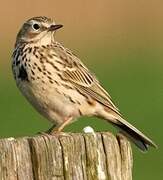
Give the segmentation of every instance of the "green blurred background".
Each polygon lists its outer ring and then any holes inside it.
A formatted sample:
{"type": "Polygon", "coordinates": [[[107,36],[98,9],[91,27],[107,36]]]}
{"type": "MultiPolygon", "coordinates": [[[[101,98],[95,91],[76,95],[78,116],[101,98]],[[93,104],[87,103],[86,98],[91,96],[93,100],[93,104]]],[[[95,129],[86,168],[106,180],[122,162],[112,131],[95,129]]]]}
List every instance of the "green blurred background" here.
{"type": "MultiPolygon", "coordinates": [[[[128,0],[101,0],[78,0],[64,1],[50,0],[46,1],[34,0],[20,0],[12,1],[6,0],[1,2],[0,13],[0,73],[0,110],[1,114],[0,131],[0,137],[13,137],[33,135],[37,132],[47,130],[51,125],[48,121],[44,120],[26,101],[17,89],[11,73],[11,56],[17,31],[25,20],[33,16],[44,15],[56,19],[56,22],[64,24],[64,28],[57,33],[57,40],[65,44],[65,46],[73,50],[93,72],[95,72],[101,82],[109,92],[119,108],[126,118],[133,124],[152,138],[159,146],[158,150],[151,148],[148,153],[143,154],[133,145],[134,163],[134,169],[133,174],[134,180],[144,180],[163,179],[163,154],[162,152],[163,144],[162,140],[163,136],[163,117],[162,113],[163,101],[163,73],[162,69],[163,63],[163,2],[158,0],[144,0],[140,1],[128,0]]],[[[68,131],[80,132],[84,126],[91,125],[96,130],[101,131],[105,130],[112,131],[112,127],[103,121],[92,118],[83,118],[65,129],[68,131]]]]}

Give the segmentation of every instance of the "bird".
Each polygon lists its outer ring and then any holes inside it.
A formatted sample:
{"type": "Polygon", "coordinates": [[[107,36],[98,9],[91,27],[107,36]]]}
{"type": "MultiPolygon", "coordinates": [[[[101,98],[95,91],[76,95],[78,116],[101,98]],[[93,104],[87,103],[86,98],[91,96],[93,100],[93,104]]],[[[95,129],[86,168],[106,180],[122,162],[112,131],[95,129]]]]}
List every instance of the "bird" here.
{"type": "Polygon", "coordinates": [[[64,127],[75,121],[80,117],[85,116],[89,117],[92,116],[102,119],[110,123],[117,128],[128,138],[142,151],[147,151],[150,146],[157,148],[157,145],[149,138],[123,118],[119,110],[113,102],[108,92],[104,89],[99,81],[96,77],[76,55],[70,50],[57,41],[55,37],[56,31],[57,31],[64,26],[62,24],[58,24],[51,18],[43,16],[36,17],[33,17],[24,22],[17,35],[12,57],[12,70],[16,84],[20,91],[37,111],[47,119],[53,123],[53,126],[47,131],[50,135],[54,135],[63,131],[64,127]]]}

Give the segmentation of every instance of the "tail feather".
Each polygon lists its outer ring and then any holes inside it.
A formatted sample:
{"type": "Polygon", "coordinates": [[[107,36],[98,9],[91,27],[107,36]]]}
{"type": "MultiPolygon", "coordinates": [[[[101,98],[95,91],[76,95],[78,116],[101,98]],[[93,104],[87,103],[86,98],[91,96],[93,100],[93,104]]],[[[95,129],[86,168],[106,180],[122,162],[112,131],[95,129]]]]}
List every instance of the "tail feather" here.
{"type": "Polygon", "coordinates": [[[118,123],[115,124],[115,126],[116,126],[120,129],[122,133],[128,137],[135,145],[143,151],[147,151],[149,146],[151,146],[157,148],[157,145],[150,139],[146,136],[140,131],[133,126],[125,120],[121,118],[120,121],[118,118],[118,123]]]}
{"type": "Polygon", "coordinates": [[[115,112],[108,108],[103,111],[101,111],[97,114],[99,114],[99,117],[101,117],[110,122],[116,127],[121,130],[121,134],[122,133],[126,136],[139,148],[143,151],[147,151],[149,146],[151,146],[157,148],[157,146],[151,139],[146,136],[140,131],[124,119],[120,115],[115,112]]]}

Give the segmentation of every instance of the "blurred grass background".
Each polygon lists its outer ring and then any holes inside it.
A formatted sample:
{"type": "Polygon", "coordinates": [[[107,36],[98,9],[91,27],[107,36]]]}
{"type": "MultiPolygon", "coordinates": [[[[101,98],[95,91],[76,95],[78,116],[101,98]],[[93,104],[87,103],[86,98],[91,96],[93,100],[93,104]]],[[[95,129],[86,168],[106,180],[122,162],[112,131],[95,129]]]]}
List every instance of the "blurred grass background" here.
{"type": "MultiPolygon", "coordinates": [[[[163,175],[162,171],[163,165],[163,155],[162,151],[163,145],[162,139],[163,135],[162,131],[163,125],[162,115],[163,99],[163,73],[162,69],[163,65],[163,12],[162,10],[163,2],[158,0],[146,0],[140,1],[122,0],[105,0],[101,1],[97,0],[59,1],[55,0],[43,1],[21,0],[11,1],[7,0],[1,2],[0,13],[0,20],[1,24],[0,33],[0,93],[0,114],[1,112],[0,133],[1,138],[6,137],[15,136],[13,137],[32,135],[37,132],[47,130],[51,125],[48,121],[44,120],[26,101],[17,89],[11,73],[11,56],[16,34],[22,23],[27,19],[33,16],[43,15],[55,18],[58,23],[64,24],[64,28],[57,33],[57,39],[75,52],[92,71],[96,73],[101,82],[111,95],[114,101],[127,119],[133,124],[152,138],[159,146],[159,150],[151,149],[147,154],[143,154],[133,145],[134,163],[133,179],[138,180],[149,179],[147,180],[159,179],[163,179],[163,175]]],[[[94,118],[83,118],[66,128],[67,131],[81,131],[84,126],[90,125],[99,131],[107,130],[112,132],[112,127],[105,122],[94,118]]]]}

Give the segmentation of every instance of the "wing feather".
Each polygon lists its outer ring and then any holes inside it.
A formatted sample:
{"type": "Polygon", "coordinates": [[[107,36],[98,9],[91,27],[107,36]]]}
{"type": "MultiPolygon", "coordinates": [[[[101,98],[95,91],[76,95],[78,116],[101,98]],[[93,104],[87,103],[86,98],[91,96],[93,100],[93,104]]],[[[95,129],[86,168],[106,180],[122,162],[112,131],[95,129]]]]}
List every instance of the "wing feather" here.
{"type": "Polygon", "coordinates": [[[98,101],[100,103],[110,108],[117,113],[120,114],[119,110],[118,109],[114,104],[112,101],[110,96],[104,89],[100,84],[95,75],[91,73],[81,61],[68,49],[63,47],[61,44],[57,43],[54,49],[56,53],[57,51],[58,57],[65,61],[65,67],[63,68],[62,75],[64,78],[65,79],[73,84],[75,88],[77,88],[80,92],[85,94],[87,97],[88,95],[90,96],[94,99],[98,101]]]}
{"type": "Polygon", "coordinates": [[[87,96],[88,95],[92,97],[94,99],[106,106],[110,108],[114,111],[120,114],[118,109],[114,104],[111,99],[109,95],[102,87],[99,83],[95,76],[90,74],[91,73],[84,69],[81,69],[79,66],[78,68],[74,68],[70,70],[68,69],[66,69],[63,73],[65,78],[73,84],[76,88],[87,96]]]}

